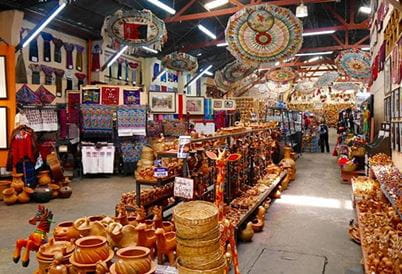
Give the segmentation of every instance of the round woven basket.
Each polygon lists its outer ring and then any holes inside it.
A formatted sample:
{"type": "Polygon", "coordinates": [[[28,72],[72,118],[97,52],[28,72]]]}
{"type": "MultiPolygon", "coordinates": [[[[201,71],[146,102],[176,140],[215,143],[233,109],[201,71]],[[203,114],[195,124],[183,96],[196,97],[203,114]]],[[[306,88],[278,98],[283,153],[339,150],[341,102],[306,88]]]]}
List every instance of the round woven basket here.
{"type": "Polygon", "coordinates": [[[206,270],[193,269],[189,268],[186,267],[181,264],[181,260],[179,257],[177,261],[177,265],[178,273],[181,274],[225,274],[226,262],[225,262],[221,265],[215,268],[210,269],[206,270]]]}
{"type": "Polygon", "coordinates": [[[213,239],[219,236],[218,217],[218,210],[214,204],[208,202],[202,201],[191,201],[178,205],[174,210],[174,218],[176,229],[176,235],[182,239],[202,239],[206,238],[213,239]]]}

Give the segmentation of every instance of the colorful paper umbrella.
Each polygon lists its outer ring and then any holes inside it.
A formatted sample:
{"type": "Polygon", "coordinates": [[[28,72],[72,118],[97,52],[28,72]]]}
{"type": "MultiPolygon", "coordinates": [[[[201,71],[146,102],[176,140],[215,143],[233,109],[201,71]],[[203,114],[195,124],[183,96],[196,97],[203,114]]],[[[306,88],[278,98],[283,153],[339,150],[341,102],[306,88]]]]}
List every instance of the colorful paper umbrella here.
{"type": "Polygon", "coordinates": [[[194,57],[186,53],[180,52],[174,52],[172,53],[167,55],[162,58],[162,65],[167,68],[178,71],[186,71],[193,72],[197,70],[198,68],[198,63],[197,58],[194,57]]]}
{"type": "Polygon", "coordinates": [[[316,89],[314,86],[314,82],[308,81],[300,81],[302,82],[298,82],[295,87],[295,91],[304,94],[309,94],[313,93],[316,89]]]}
{"type": "Polygon", "coordinates": [[[315,81],[314,87],[319,88],[325,87],[330,85],[334,82],[339,78],[339,73],[334,71],[330,72],[327,72],[321,75],[316,82],[315,81]]]}
{"type": "Polygon", "coordinates": [[[267,80],[283,83],[290,82],[294,81],[298,76],[297,72],[295,72],[292,68],[288,67],[285,67],[281,68],[277,68],[268,72],[267,72],[266,76],[267,80]]]}
{"type": "Polygon", "coordinates": [[[254,66],[249,66],[244,64],[237,60],[235,60],[224,67],[222,71],[224,80],[233,83],[237,81],[241,80],[250,75],[258,68],[254,66]]]}
{"type": "Polygon", "coordinates": [[[230,89],[231,83],[227,81],[224,80],[223,74],[221,70],[217,71],[216,70],[214,78],[216,87],[219,89],[226,91],[230,89]]]}
{"type": "Polygon", "coordinates": [[[248,6],[230,17],[225,32],[225,37],[228,44],[228,51],[239,60],[246,64],[256,64],[274,62],[280,59],[285,59],[293,56],[298,52],[302,45],[303,39],[302,37],[303,27],[300,21],[290,10],[272,5],[266,4],[248,6]]]}
{"type": "Polygon", "coordinates": [[[371,72],[370,57],[369,53],[361,51],[357,49],[350,49],[342,52],[338,55],[335,61],[339,72],[348,76],[355,79],[365,80],[369,78],[371,72]]]}

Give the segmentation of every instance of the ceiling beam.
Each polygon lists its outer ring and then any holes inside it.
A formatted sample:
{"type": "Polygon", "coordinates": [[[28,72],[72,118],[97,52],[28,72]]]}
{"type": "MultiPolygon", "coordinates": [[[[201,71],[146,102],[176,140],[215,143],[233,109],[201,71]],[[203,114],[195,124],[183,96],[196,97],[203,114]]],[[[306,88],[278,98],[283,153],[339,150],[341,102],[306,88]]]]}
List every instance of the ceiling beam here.
{"type": "Polygon", "coordinates": [[[338,44],[339,45],[343,46],[344,44],[339,38],[336,34],[337,33],[333,33],[332,35],[331,33],[331,36],[338,44]]]}
{"type": "Polygon", "coordinates": [[[168,20],[174,20],[179,17],[191,7],[197,0],[191,0],[173,16],[166,18],[165,21],[168,20]]]}
{"type": "MultiPolygon", "coordinates": [[[[233,14],[245,7],[246,7],[258,4],[257,3],[249,4],[242,7],[238,6],[230,8],[221,9],[205,12],[190,14],[171,17],[165,19],[165,23],[179,22],[184,21],[198,20],[206,18],[214,17],[233,14]]],[[[301,0],[277,0],[275,1],[270,1],[269,4],[280,6],[284,6],[299,5],[301,0]]],[[[303,3],[306,4],[333,2],[337,0],[304,0],[303,3]]]]}
{"type": "Polygon", "coordinates": [[[370,39],[370,35],[368,35],[364,37],[355,43],[355,45],[359,45],[366,41],[366,40],[370,39]]]}
{"type": "Polygon", "coordinates": [[[239,7],[240,7],[244,8],[242,7],[246,6],[237,0],[229,0],[229,2],[239,7]]]}
{"type": "Polygon", "coordinates": [[[363,45],[359,44],[361,45],[352,45],[334,46],[319,47],[311,48],[303,48],[298,52],[302,53],[311,52],[332,51],[335,51],[348,49],[361,48],[367,47],[370,45],[363,45]]]}
{"type": "Polygon", "coordinates": [[[347,25],[347,23],[343,17],[331,6],[326,3],[323,4],[325,10],[329,12],[339,23],[343,25],[347,25]]]}

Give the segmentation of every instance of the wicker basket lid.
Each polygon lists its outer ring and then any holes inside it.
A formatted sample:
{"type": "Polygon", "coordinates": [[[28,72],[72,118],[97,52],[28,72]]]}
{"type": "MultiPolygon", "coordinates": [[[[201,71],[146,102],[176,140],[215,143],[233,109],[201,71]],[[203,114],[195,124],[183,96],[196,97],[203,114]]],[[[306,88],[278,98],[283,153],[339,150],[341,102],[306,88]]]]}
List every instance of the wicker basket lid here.
{"type": "Polygon", "coordinates": [[[175,220],[179,219],[183,221],[194,222],[201,222],[210,221],[213,219],[217,218],[218,213],[218,209],[213,203],[202,201],[191,201],[179,205],[175,207],[174,212],[174,218],[175,220]]]}

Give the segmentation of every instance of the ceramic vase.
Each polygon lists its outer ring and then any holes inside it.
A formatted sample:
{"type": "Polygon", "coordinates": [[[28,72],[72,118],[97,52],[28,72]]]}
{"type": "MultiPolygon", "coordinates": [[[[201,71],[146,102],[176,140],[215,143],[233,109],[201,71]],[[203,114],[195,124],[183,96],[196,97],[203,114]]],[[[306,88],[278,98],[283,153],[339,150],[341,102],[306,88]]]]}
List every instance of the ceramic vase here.
{"type": "Polygon", "coordinates": [[[42,186],[44,186],[50,184],[52,181],[48,170],[44,170],[46,171],[40,171],[38,177],[38,184],[42,186]]]}
{"type": "Polygon", "coordinates": [[[47,186],[40,186],[36,187],[32,196],[33,200],[34,200],[39,203],[45,203],[49,202],[52,198],[52,193],[51,189],[47,186]]]}
{"type": "Polygon", "coordinates": [[[124,274],[137,273],[139,274],[152,273],[152,268],[154,268],[154,264],[152,264],[150,253],[150,249],[143,247],[138,246],[136,247],[128,247],[117,250],[117,256],[118,260],[111,266],[110,270],[112,274],[124,274]]]}
{"type": "Polygon", "coordinates": [[[87,266],[92,265],[96,266],[96,263],[100,261],[110,260],[113,256],[113,251],[108,247],[107,241],[105,237],[97,236],[87,236],[89,237],[80,238],[75,242],[76,248],[73,254],[70,259],[70,261],[74,266],[83,267],[87,266]]]}
{"type": "Polygon", "coordinates": [[[24,183],[22,178],[24,174],[22,173],[14,173],[12,176],[13,178],[10,186],[18,193],[22,191],[24,186],[24,183]]]}
{"type": "Polygon", "coordinates": [[[32,188],[26,187],[24,187],[22,192],[18,194],[18,202],[23,203],[28,203],[30,200],[30,198],[33,193],[34,192],[32,188]]]}
{"type": "Polygon", "coordinates": [[[72,188],[70,186],[66,185],[67,186],[62,186],[59,190],[59,197],[62,198],[69,198],[72,194],[72,188]]]}
{"type": "Polygon", "coordinates": [[[285,165],[290,166],[290,169],[287,171],[290,172],[290,181],[292,181],[295,179],[296,173],[296,164],[294,160],[293,160],[291,156],[292,148],[288,146],[285,146],[284,149],[284,157],[281,161],[281,165],[285,165]]]}
{"type": "Polygon", "coordinates": [[[17,200],[18,199],[14,188],[11,187],[4,190],[3,191],[3,199],[6,204],[9,205],[15,204],[17,200]]]}
{"type": "Polygon", "coordinates": [[[0,200],[3,200],[3,191],[8,188],[10,187],[11,183],[11,181],[0,181],[0,200]]]}

